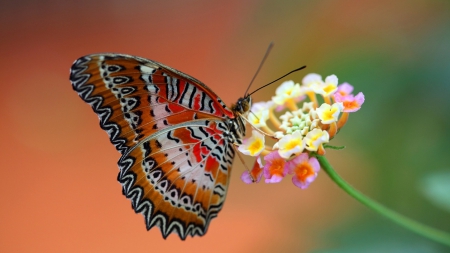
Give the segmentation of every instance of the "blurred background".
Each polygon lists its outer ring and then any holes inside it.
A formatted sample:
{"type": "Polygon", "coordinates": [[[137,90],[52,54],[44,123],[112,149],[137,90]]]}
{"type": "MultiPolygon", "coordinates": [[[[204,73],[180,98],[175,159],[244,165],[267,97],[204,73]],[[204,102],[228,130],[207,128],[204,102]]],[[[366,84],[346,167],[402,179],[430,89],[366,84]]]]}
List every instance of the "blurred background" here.
{"type": "MultiPolygon", "coordinates": [[[[447,248],[412,233],[387,220],[353,200],[341,190],[322,171],[307,191],[296,188],[287,177],[282,183],[245,185],[239,178],[245,167],[236,159],[226,203],[218,218],[213,220],[206,235],[181,241],[174,234],[164,241],[157,227],[147,232],[142,217],[134,212],[116,180],[118,153],[100,128],[97,117],[72,89],[69,79],[69,69],[73,61],[83,55],[100,52],[126,53],[156,60],[180,70],[204,82],[229,104],[242,96],[270,41],[276,44],[252,88],[260,86],[299,66],[308,65],[307,69],[288,77],[299,83],[306,73],[336,74],[341,82],[348,82],[364,93],[367,100],[361,110],[353,114],[332,145],[346,145],[346,150],[328,150],[327,157],[339,174],[359,190],[396,211],[431,226],[450,232],[450,159],[449,155],[450,125],[450,2],[441,0],[391,1],[207,1],[7,1],[0,1],[0,102],[1,168],[0,248],[1,252],[230,252],[450,252],[447,248]]],[[[269,100],[278,85],[273,85],[255,94],[254,101],[269,100]]]]}

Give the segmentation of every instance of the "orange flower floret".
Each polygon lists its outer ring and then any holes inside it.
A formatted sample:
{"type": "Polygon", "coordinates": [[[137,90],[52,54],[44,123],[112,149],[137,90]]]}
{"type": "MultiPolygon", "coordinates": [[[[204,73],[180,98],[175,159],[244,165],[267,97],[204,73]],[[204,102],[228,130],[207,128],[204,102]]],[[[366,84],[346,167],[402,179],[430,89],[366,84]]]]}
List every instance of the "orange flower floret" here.
{"type": "Polygon", "coordinates": [[[277,183],[281,181],[284,176],[286,176],[288,169],[286,160],[280,156],[280,155],[277,151],[273,151],[264,157],[264,159],[266,163],[264,167],[264,172],[265,182],[268,183],[277,183]]]}
{"type": "Polygon", "coordinates": [[[303,162],[295,165],[294,172],[294,177],[299,181],[305,182],[309,176],[314,176],[316,173],[311,165],[306,161],[303,162]]]}
{"type": "Polygon", "coordinates": [[[334,98],[335,102],[340,102],[342,103],[344,108],[342,112],[354,112],[358,111],[361,107],[365,100],[365,98],[362,92],[360,92],[355,96],[351,93],[353,90],[353,86],[347,83],[344,83],[338,87],[338,92],[334,94],[334,98]]]}
{"type": "Polygon", "coordinates": [[[304,189],[308,187],[310,183],[314,181],[320,169],[320,165],[317,159],[314,157],[309,158],[307,153],[303,153],[298,156],[289,162],[289,174],[293,174],[292,181],[298,188],[304,189]]]}
{"type": "Polygon", "coordinates": [[[361,92],[354,96],[353,95],[341,96],[339,95],[335,97],[336,102],[338,100],[342,102],[344,107],[344,112],[354,112],[359,110],[364,102],[364,96],[361,92]]]}
{"type": "Polygon", "coordinates": [[[245,183],[249,184],[252,183],[257,183],[261,180],[263,172],[263,168],[261,160],[261,157],[258,157],[251,171],[245,170],[241,176],[241,180],[245,183]]]}
{"type": "Polygon", "coordinates": [[[284,167],[286,163],[287,162],[283,159],[275,159],[274,161],[273,159],[271,166],[268,167],[269,173],[272,175],[282,176],[284,172],[284,167]]]}

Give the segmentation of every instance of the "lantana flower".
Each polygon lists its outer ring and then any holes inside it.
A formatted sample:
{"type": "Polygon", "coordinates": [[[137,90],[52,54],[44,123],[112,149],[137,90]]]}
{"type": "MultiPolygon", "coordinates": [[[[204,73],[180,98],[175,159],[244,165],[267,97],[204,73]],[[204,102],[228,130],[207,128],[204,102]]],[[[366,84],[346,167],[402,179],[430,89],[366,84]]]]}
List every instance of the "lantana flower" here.
{"type": "Polygon", "coordinates": [[[306,90],[304,91],[309,91],[318,89],[318,87],[323,86],[323,83],[322,76],[318,74],[312,73],[305,76],[302,81],[302,89],[306,90]]]}
{"type": "Polygon", "coordinates": [[[329,134],[327,131],[315,128],[307,134],[304,138],[305,145],[305,149],[309,150],[310,151],[317,151],[322,144],[330,142],[329,141],[329,134]]]}
{"type": "Polygon", "coordinates": [[[325,82],[322,83],[318,85],[314,85],[312,88],[316,93],[322,95],[323,97],[327,97],[333,94],[337,91],[338,81],[338,77],[337,79],[336,75],[331,75],[326,77],[325,82]]]}
{"type": "Polygon", "coordinates": [[[291,105],[301,100],[304,95],[301,90],[299,84],[295,83],[292,81],[286,81],[281,84],[276,90],[276,94],[273,98],[272,96],[272,101],[278,106],[276,110],[281,110],[283,109],[285,105],[291,105]]]}
{"type": "Polygon", "coordinates": [[[352,94],[354,87],[348,83],[344,83],[338,86],[337,92],[334,94],[340,94],[338,95],[344,96],[352,94]]]}
{"type": "Polygon", "coordinates": [[[288,172],[288,164],[284,158],[280,156],[279,152],[274,151],[265,156],[264,159],[266,163],[264,167],[264,175],[266,179],[265,182],[268,183],[277,183],[281,181],[286,175],[288,172]]]}
{"type": "Polygon", "coordinates": [[[298,188],[304,189],[308,187],[310,183],[314,181],[320,169],[319,161],[314,157],[309,157],[307,153],[303,153],[292,159],[289,163],[289,174],[293,174],[292,181],[298,188]]]}
{"type": "Polygon", "coordinates": [[[251,171],[246,170],[242,173],[241,178],[242,181],[248,184],[253,183],[257,183],[261,180],[263,172],[263,166],[261,161],[261,157],[259,156],[256,161],[251,171]]]}
{"type": "Polygon", "coordinates": [[[343,112],[355,112],[359,110],[364,102],[365,98],[362,92],[359,92],[355,97],[351,94],[343,96],[340,94],[336,94],[335,93],[334,98],[336,102],[341,102],[343,105],[343,112]]]}
{"type": "Polygon", "coordinates": [[[253,130],[252,132],[252,136],[248,139],[244,139],[243,144],[238,147],[238,150],[242,153],[246,155],[254,156],[258,156],[265,148],[265,142],[264,135],[258,131],[257,130],[253,130]]]}
{"type": "Polygon", "coordinates": [[[286,159],[287,158],[294,154],[299,154],[303,151],[305,144],[304,146],[303,136],[302,136],[300,131],[297,131],[293,133],[294,134],[284,136],[283,138],[279,140],[278,145],[278,152],[280,156],[286,159]]]}
{"type": "Polygon", "coordinates": [[[353,95],[353,86],[347,83],[338,85],[338,78],[334,75],[327,76],[324,82],[319,74],[308,74],[302,81],[301,86],[293,81],[284,82],[276,89],[276,94],[271,101],[264,103],[255,103],[252,107],[253,116],[249,114],[248,119],[254,129],[258,127],[259,131],[253,130],[252,137],[245,139],[237,149],[245,155],[258,156],[257,161],[251,171],[245,171],[240,178],[246,183],[259,182],[263,175],[266,183],[278,183],[288,174],[292,175],[292,182],[301,189],[305,189],[317,177],[320,167],[316,157],[325,154],[326,144],[330,142],[347,121],[349,112],[357,111],[364,102],[364,95],[360,93],[353,95]],[[261,131],[276,141],[272,146],[266,146],[263,135],[261,131]],[[323,103],[319,104],[317,96],[320,96],[323,103]],[[309,96],[309,101],[304,101],[305,95],[309,96]],[[278,117],[275,112],[279,113],[278,117]]]}
{"type": "Polygon", "coordinates": [[[270,102],[262,102],[254,103],[251,108],[251,113],[249,113],[248,118],[249,122],[254,126],[259,128],[267,126],[266,125],[266,121],[268,120],[269,116],[269,111],[272,106],[273,106],[273,101],[268,101],[270,102]]]}
{"type": "Polygon", "coordinates": [[[343,107],[342,103],[335,103],[331,105],[325,103],[320,106],[320,107],[316,109],[318,116],[323,124],[329,124],[337,121],[339,116],[339,115],[343,109],[343,107]]]}

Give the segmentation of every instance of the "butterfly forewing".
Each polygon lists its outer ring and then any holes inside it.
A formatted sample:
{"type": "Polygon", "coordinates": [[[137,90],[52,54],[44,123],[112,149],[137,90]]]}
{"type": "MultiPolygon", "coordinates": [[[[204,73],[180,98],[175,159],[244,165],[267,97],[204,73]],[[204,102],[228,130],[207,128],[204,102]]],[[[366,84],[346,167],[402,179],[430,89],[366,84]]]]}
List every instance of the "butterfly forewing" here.
{"type": "Polygon", "coordinates": [[[232,111],[227,108],[217,95],[198,80],[162,64],[142,58],[125,55],[109,54],[88,55],[77,60],[72,67],[70,77],[74,89],[84,101],[90,104],[99,117],[101,127],[109,134],[110,140],[123,155],[118,162],[120,170],[118,178],[122,185],[124,195],[131,199],[134,210],[144,215],[148,230],[154,226],[160,227],[164,238],[172,232],[178,233],[183,240],[188,235],[202,235],[206,232],[211,218],[215,217],[222,207],[226,195],[232,162],[234,157],[233,142],[239,142],[244,129],[233,129],[235,118],[232,111]]]}

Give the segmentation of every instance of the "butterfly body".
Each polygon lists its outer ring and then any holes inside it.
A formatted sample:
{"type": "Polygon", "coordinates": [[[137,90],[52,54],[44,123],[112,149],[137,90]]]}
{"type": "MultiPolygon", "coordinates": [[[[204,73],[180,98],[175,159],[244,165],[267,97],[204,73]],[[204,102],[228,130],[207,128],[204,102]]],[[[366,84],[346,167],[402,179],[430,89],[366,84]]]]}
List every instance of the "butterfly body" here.
{"type": "Polygon", "coordinates": [[[118,162],[119,170],[118,180],[122,185],[124,195],[131,200],[133,209],[144,216],[147,229],[157,226],[161,229],[164,238],[174,231],[184,240],[187,235],[203,235],[207,230],[211,219],[217,216],[223,205],[229,183],[231,168],[235,152],[233,145],[240,144],[245,131],[245,124],[241,117],[247,113],[251,97],[241,98],[230,110],[213,91],[196,79],[160,63],[139,57],[120,54],[96,54],[82,57],[75,61],[71,69],[70,79],[74,89],[84,101],[91,105],[100,120],[100,125],[108,134],[111,142],[122,155],[118,162]]]}

